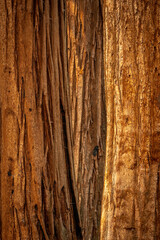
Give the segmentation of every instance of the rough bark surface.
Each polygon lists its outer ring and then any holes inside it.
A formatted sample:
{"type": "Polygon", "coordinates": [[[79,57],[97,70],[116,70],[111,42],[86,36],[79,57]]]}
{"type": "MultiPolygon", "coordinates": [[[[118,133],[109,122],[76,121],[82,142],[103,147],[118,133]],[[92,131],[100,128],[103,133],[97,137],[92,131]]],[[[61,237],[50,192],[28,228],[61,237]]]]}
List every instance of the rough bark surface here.
{"type": "Polygon", "coordinates": [[[70,92],[71,113],[73,137],[73,149],[75,172],[76,182],[78,190],[78,202],[80,210],[80,214],[84,239],[99,239],[101,204],[101,199],[102,195],[105,151],[105,131],[106,127],[105,120],[105,109],[103,67],[103,28],[102,5],[99,0],[90,1],[90,0],[76,1],[67,1],[68,17],[67,27],[68,45],[68,58],[69,70],[70,92]]]}
{"type": "Polygon", "coordinates": [[[103,5],[101,0],[0,0],[0,185],[0,239],[54,239],[63,240],[75,239],[98,240],[101,226],[101,240],[131,240],[136,239],[143,240],[160,239],[160,182],[159,178],[160,148],[160,74],[159,70],[160,62],[159,35],[160,9],[159,0],[128,1],[114,0],[105,0],[103,5]],[[102,213],[100,227],[102,185],[104,183],[102,213]],[[103,55],[104,53],[105,87],[104,93],[103,66],[103,55]],[[104,159],[106,163],[104,180],[103,175],[104,159]],[[104,138],[107,124],[107,138],[104,138]],[[102,28],[104,23],[104,33],[102,28]]]}
{"type": "Polygon", "coordinates": [[[159,46],[160,42],[159,32],[160,22],[160,8],[159,1],[133,1],[105,0],[104,30],[105,56],[105,72],[106,94],[107,120],[106,159],[106,165],[104,185],[104,190],[102,206],[101,233],[101,239],[105,240],[128,239],[138,239],[142,240],[160,239],[160,182],[159,178],[160,160],[160,73],[159,67],[160,65],[160,50],[159,46]]]}
{"type": "Polygon", "coordinates": [[[65,6],[63,1],[47,1],[1,1],[0,6],[0,16],[1,26],[0,30],[1,60],[0,66],[1,76],[1,85],[2,111],[1,115],[2,123],[2,147],[1,170],[1,197],[2,209],[1,213],[2,225],[2,239],[77,239],[82,237],[76,188],[73,163],[72,144],[69,114],[69,93],[67,73],[66,36],[65,34],[66,22],[64,11],[65,6]]]}
{"type": "Polygon", "coordinates": [[[99,239],[101,201],[103,174],[105,128],[105,110],[103,100],[103,92],[102,21],[102,9],[99,1],[66,1],[60,0],[50,1],[34,0],[21,1],[1,0],[0,5],[0,126],[0,136],[1,170],[0,181],[1,185],[0,192],[0,239],[56,239],[60,240],[75,239],[99,239]]]}

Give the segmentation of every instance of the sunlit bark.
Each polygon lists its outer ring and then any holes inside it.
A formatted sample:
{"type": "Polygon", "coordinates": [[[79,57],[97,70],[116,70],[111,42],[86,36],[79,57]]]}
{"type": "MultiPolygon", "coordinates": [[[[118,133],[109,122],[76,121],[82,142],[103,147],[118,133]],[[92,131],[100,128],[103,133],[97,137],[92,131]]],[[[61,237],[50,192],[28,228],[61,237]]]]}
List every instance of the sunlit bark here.
{"type": "Polygon", "coordinates": [[[66,18],[64,13],[65,5],[63,1],[8,1],[0,1],[0,57],[1,108],[2,134],[1,140],[2,144],[1,149],[1,220],[2,224],[1,239],[77,239],[82,237],[75,177],[74,172],[71,131],[70,125],[69,86],[67,71],[66,18]]]}
{"type": "Polygon", "coordinates": [[[105,109],[104,104],[102,40],[102,7],[99,1],[74,1],[70,0],[40,1],[27,0],[19,1],[1,0],[0,5],[0,117],[0,143],[1,163],[0,214],[1,224],[0,239],[84,239],[99,239],[101,203],[103,180],[103,170],[105,142],[105,109]]]}
{"type": "Polygon", "coordinates": [[[160,132],[160,94],[159,67],[160,63],[159,52],[159,22],[160,10],[158,1],[136,1],[107,0],[103,1],[97,0],[14,0],[0,0],[0,170],[0,239],[55,239],[62,240],[73,239],[98,240],[101,232],[101,240],[114,240],[119,239],[130,240],[136,239],[143,240],[159,239],[160,231],[160,194],[159,190],[160,132]],[[103,185],[104,185],[102,211],[101,216],[101,202],[103,185]],[[103,178],[105,164],[105,178],[103,178]],[[105,72],[105,81],[103,76],[105,72]]]}
{"type": "Polygon", "coordinates": [[[102,6],[99,0],[89,1],[82,1],[77,0],[73,1],[67,1],[68,17],[67,32],[69,76],[70,86],[70,96],[73,139],[73,150],[76,182],[78,190],[78,201],[80,212],[83,235],[84,239],[99,239],[101,205],[101,201],[103,182],[105,147],[105,131],[106,127],[105,120],[104,89],[103,66],[103,27],[102,6]]]}
{"type": "Polygon", "coordinates": [[[159,135],[160,131],[159,118],[160,120],[160,94],[159,67],[160,63],[159,52],[159,22],[160,10],[158,1],[125,1],[115,0],[117,1],[105,0],[105,14],[104,18],[105,70],[106,99],[107,115],[106,161],[106,165],[102,208],[101,231],[101,239],[105,240],[128,239],[142,239],[146,240],[159,239],[160,233],[160,211],[159,207],[160,200],[159,183],[160,141],[159,135]]]}

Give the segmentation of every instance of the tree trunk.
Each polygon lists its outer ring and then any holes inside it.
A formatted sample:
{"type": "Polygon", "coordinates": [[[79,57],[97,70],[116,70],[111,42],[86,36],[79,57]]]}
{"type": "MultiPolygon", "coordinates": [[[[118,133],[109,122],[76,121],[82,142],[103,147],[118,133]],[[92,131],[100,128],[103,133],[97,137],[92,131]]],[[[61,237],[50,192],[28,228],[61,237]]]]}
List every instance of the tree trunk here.
{"type": "Polygon", "coordinates": [[[0,5],[0,82],[1,86],[0,93],[0,141],[1,165],[0,214],[1,224],[0,239],[83,239],[98,239],[99,237],[104,155],[105,137],[105,109],[104,105],[102,41],[103,37],[102,30],[102,8],[99,1],[67,1],[59,0],[51,1],[47,0],[43,1],[19,1],[1,0],[0,5]]]}
{"type": "Polygon", "coordinates": [[[44,1],[13,1],[1,1],[1,56],[1,80],[2,112],[1,116],[2,122],[2,147],[1,170],[2,234],[2,239],[73,239],[82,238],[76,186],[73,163],[72,142],[69,113],[70,109],[69,102],[69,84],[67,74],[66,33],[66,20],[64,12],[64,5],[63,1],[50,1],[44,1]]]}
{"type": "Polygon", "coordinates": [[[60,240],[75,239],[98,240],[101,227],[101,240],[132,239],[139,239],[144,240],[159,239],[160,231],[160,194],[159,189],[160,131],[159,122],[160,112],[159,53],[159,18],[160,14],[158,1],[134,1],[106,0],[104,4],[99,0],[34,0],[24,0],[20,1],[0,0],[0,7],[0,156],[0,239],[56,239],[60,240]],[[101,217],[101,202],[103,182],[104,182],[102,213],[101,217]],[[104,181],[103,176],[104,160],[106,164],[104,181]],[[104,90],[103,67],[105,74],[105,92],[104,90]]]}
{"type": "Polygon", "coordinates": [[[101,205],[101,201],[103,188],[103,175],[105,144],[105,130],[106,132],[105,115],[104,81],[103,74],[103,29],[102,6],[99,0],[90,1],[82,0],[83,1],[76,0],[74,1],[67,1],[67,21],[67,33],[69,74],[70,88],[71,118],[73,137],[73,149],[75,172],[76,181],[78,192],[78,201],[82,226],[82,230],[84,239],[99,239],[101,205]]]}
{"type": "Polygon", "coordinates": [[[160,184],[159,178],[160,146],[160,126],[159,122],[160,114],[160,89],[159,72],[158,68],[160,63],[159,50],[159,22],[160,10],[158,1],[135,1],[105,0],[104,25],[104,47],[106,95],[107,117],[106,161],[106,165],[102,206],[101,231],[101,239],[105,240],[128,239],[139,239],[143,240],[160,239],[160,192],[159,188],[160,184]]]}

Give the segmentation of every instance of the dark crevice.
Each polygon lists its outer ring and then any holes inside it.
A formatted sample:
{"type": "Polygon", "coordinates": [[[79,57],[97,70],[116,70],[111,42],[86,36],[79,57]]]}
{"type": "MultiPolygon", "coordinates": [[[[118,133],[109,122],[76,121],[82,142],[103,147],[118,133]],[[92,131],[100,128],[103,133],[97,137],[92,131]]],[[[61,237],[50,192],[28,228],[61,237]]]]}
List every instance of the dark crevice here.
{"type": "Polygon", "coordinates": [[[22,239],[22,235],[20,225],[18,216],[18,212],[16,208],[15,207],[15,212],[17,220],[17,224],[19,229],[19,234],[20,240],[22,239]]]}
{"type": "Polygon", "coordinates": [[[99,14],[100,16],[99,17],[101,23],[103,20],[103,1],[101,0],[99,0],[99,14]]]}
{"type": "Polygon", "coordinates": [[[46,240],[42,227],[39,219],[37,221],[37,227],[39,235],[39,239],[46,240]]]}
{"type": "Polygon", "coordinates": [[[25,11],[27,11],[27,0],[25,0],[25,11]]]}
{"type": "Polygon", "coordinates": [[[66,124],[65,113],[61,100],[60,101],[60,107],[62,118],[62,125],[63,129],[64,141],[66,143],[66,147],[64,149],[66,157],[66,161],[68,173],[68,179],[69,183],[70,191],[72,202],[73,212],[75,224],[77,238],[80,239],[82,239],[82,231],[81,229],[79,216],[76,203],[75,195],[73,187],[73,180],[71,176],[71,167],[69,154],[68,147],[68,141],[66,128],[66,124]]]}
{"type": "Polygon", "coordinates": [[[54,235],[55,239],[59,240],[58,239],[58,235],[56,226],[54,224],[54,235]]]}
{"type": "Polygon", "coordinates": [[[35,20],[36,14],[36,7],[37,1],[35,0],[33,2],[33,25],[35,28],[35,24],[36,18],[35,20]]]}
{"type": "Polygon", "coordinates": [[[18,119],[17,121],[18,134],[17,139],[17,160],[19,160],[19,154],[20,140],[20,127],[19,129],[18,119]]]}
{"type": "Polygon", "coordinates": [[[51,122],[53,119],[53,110],[52,95],[54,94],[52,90],[52,84],[51,83],[52,79],[50,79],[48,67],[47,69],[47,86],[48,100],[49,111],[51,122]]]}
{"type": "Polygon", "coordinates": [[[62,10],[64,14],[64,21],[65,23],[66,10],[66,1],[63,1],[63,6],[62,10]]]}
{"type": "Polygon", "coordinates": [[[56,240],[61,239],[61,235],[60,231],[59,227],[60,228],[59,224],[60,212],[58,200],[57,197],[58,199],[57,186],[56,181],[54,181],[53,188],[53,196],[54,206],[53,210],[54,224],[54,236],[56,240]]]}
{"type": "Polygon", "coordinates": [[[67,224],[67,210],[68,208],[66,200],[67,199],[66,196],[64,185],[61,190],[60,196],[61,208],[61,214],[63,222],[63,224],[66,228],[67,224]]]}
{"type": "Polygon", "coordinates": [[[25,97],[25,91],[24,80],[22,76],[21,90],[21,97],[20,102],[21,100],[21,127],[22,127],[24,119],[24,111],[25,97]]]}
{"type": "Polygon", "coordinates": [[[44,95],[42,95],[42,108],[41,113],[42,117],[43,131],[43,135],[44,149],[44,153],[45,155],[47,141],[45,141],[47,135],[46,130],[46,123],[47,119],[45,105],[44,95]]]}
{"type": "MultiPolygon", "coordinates": [[[[34,66],[36,77],[36,81],[35,83],[36,85],[35,95],[36,105],[37,110],[39,106],[40,90],[40,76],[38,66],[37,60],[35,60],[34,62],[34,66]]],[[[35,43],[37,47],[37,42],[36,41],[37,37],[35,35],[35,43]]]]}
{"type": "Polygon", "coordinates": [[[60,39],[59,43],[60,57],[62,64],[62,69],[64,69],[63,62],[64,62],[64,58],[63,49],[64,51],[63,46],[64,48],[63,37],[64,32],[63,30],[65,29],[62,29],[63,13],[62,7],[61,5],[61,1],[58,1],[58,5],[59,21],[59,31],[60,39]]]}
{"type": "Polygon", "coordinates": [[[160,164],[158,167],[157,178],[157,185],[156,200],[155,198],[156,203],[155,206],[156,204],[155,211],[155,228],[154,232],[155,231],[154,235],[156,236],[159,231],[159,217],[160,209],[159,202],[158,200],[160,199],[160,195],[159,182],[160,178],[159,177],[160,164]]]}
{"type": "Polygon", "coordinates": [[[15,44],[14,57],[15,63],[14,61],[15,67],[15,76],[17,84],[17,90],[19,93],[19,70],[18,66],[19,64],[18,53],[17,55],[18,51],[18,29],[17,31],[18,27],[18,22],[17,11],[18,11],[17,7],[17,3],[14,3],[15,7],[15,34],[14,39],[15,37],[15,44]]]}
{"type": "Polygon", "coordinates": [[[24,115],[24,142],[23,140],[24,144],[23,146],[24,156],[24,162],[25,168],[26,170],[24,171],[25,173],[25,201],[24,209],[26,213],[27,222],[28,222],[29,235],[31,239],[32,234],[31,223],[30,216],[29,212],[30,212],[28,208],[27,193],[26,189],[27,189],[28,186],[27,185],[28,181],[27,183],[27,169],[29,169],[29,173],[30,175],[32,170],[31,167],[31,163],[29,163],[29,159],[27,150],[28,146],[28,140],[27,131],[26,120],[26,116],[24,115]]]}
{"type": "Polygon", "coordinates": [[[45,1],[47,0],[42,0],[43,2],[43,12],[45,12],[45,1]]]}
{"type": "Polygon", "coordinates": [[[45,189],[43,177],[44,179],[44,177],[42,173],[41,186],[41,194],[42,200],[41,198],[42,206],[42,212],[44,216],[44,221],[47,234],[49,229],[48,228],[48,224],[45,223],[47,223],[47,219],[46,216],[47,216],[45,208],[46,203],[45,202],[45,197],[46,199],[45,193],[45,189]],[[47,225],[47,229],[46,227],[47,225]]]}

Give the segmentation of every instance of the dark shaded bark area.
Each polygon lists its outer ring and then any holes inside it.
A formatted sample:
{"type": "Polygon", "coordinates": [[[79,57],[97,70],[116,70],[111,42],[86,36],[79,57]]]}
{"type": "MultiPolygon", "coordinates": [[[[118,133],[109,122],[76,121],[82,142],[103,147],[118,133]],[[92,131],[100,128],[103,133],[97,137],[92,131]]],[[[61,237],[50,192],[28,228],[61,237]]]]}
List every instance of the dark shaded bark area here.
{"type": "Polygon", "coordinates": [[[102,183],[103,185],[103,174],[105,130],[105,115],[103,82],[102,31],[102,15],[100,1],[94,1],[54,1],[18,1],[1,0],[0,5],[0,86],[0,153],[1,175],[0,202],[1,239],[98,239],[99,235],[102,183]],[[73,28],[75,31],[72,35],[73,28]]]}

